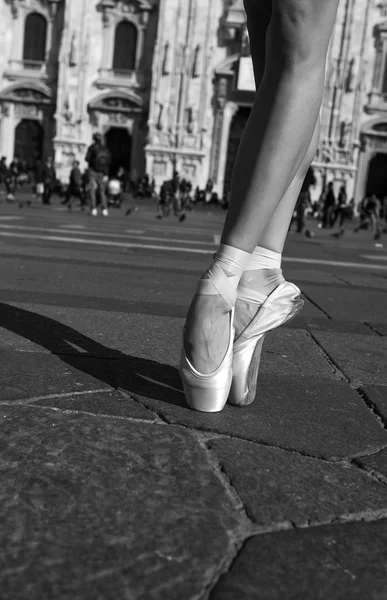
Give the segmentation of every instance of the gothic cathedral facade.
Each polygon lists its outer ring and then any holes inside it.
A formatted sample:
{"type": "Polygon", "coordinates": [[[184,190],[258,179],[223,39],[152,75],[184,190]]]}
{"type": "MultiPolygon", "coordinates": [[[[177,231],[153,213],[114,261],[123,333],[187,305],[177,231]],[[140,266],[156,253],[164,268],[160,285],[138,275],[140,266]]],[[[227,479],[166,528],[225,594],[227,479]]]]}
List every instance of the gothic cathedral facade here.
{"type": "MultiPolygon", "coordinates": [[[[202,188],[210,178],[219,195],[227,194],[239,141],[254,99],[255,90],[242,0],[0,0],[0,153],[10,161],[15,155],[33,169],[37,160],[49,155],[54,156],[58,174],[65,182],[74,159],[83,160],[94,131],[102,132],[113,156],[112,170],[124,166],[133,179],[147,172],[159,185],[176,171],[202,188]]],[[[312,193],[317,198],[326,181],[347,185],[348,194],[358,202],[367,194],[387,195],[387,0],[342,0],[329,51],[325,92],[321,115],[321,141],[314,165],[318,183],[312,193]]]]}

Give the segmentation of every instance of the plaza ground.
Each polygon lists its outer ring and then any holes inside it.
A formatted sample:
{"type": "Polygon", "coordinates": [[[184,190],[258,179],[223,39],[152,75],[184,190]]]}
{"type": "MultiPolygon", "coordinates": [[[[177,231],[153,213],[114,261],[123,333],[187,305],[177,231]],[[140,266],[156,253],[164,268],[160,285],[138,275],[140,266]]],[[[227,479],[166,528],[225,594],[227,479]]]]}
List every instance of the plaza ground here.
{"type": "Polygon", "coordinates": [[[225,212],[206,207],[189,214],[186,222],[156,219],[155,205],[147,201],[129,216],[113,208],[108,219],[94,218],[76,209],[69,213],[56,201],[49,207],[0,203],[0,341],[1,371],[0,406],[1,427],[1,554],[0,587],[2,600],[84,599],[186,600],[277,599],[379,600],[387,596],[387,235],[376,246],[370,232],[353,233],[353,223],[339,240],[310,223],[314,239],[290,233],[284,256],[284,275],[302,289],[306,307],[291,324],[270,334],[265,342],[256,401],[243,410],[228,405],[221,414],[208,415],[193,412],[186,406],[178,373],[182,326],[197,280],[216,249],[225,212]]]}

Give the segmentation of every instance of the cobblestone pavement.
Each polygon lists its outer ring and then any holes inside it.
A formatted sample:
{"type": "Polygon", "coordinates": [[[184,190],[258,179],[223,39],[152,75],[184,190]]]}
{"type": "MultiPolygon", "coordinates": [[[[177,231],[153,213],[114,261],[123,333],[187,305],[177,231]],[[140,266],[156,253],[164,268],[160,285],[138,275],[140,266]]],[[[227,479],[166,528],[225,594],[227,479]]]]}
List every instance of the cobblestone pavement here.
{"type": "MultiPolygon", "coordinates": [[[[149,600],[308,599],[383,600],[387,597],[387,269],[368,269],[322,265],[332,259],[332,250],[291,239],[287,255],[313,258],[315,264],[285,263],[285,274],[302,287],[306,303],[304,311],[291,324],[270,334],[265,343],[256,401],[245,410],[229,406],[220,414],[208,415],[192,412],[185,404],[177,368],[184,314],[198,274],[209,257],[140,248],[124,254],[117,250],[52,240],[48,229],[62,228],[69,241],[81,223],[84,238],[93,223],[77,217],[73,233],[65,233],[64,213],[49,213],[35,222],[35,212],[26,220],[0,220],[0,231],[31,234],[33,226],[46,230],[40,238],[1,238],[0,330],[1,506],[1,600],[149,600]]],[[[196,248],[212,239],[213,221],[198,225],[194,217],[184,235],[187,247],[196,248]]],[[[124,224],[142,231],[141,244],[151,244],[143,238],[161,236],[153,220],[145,216],[124,224]]],[[[124,235],[118,218],[91,240],[124,235]]],[[[368,261],[343,246],[336,253],[336,261],[368,261]]],[[[166,226],[164,244],[177,244],[172,225],[166,226]]],[[[4,216],[18,215],[9,209],[4,216]]]]}

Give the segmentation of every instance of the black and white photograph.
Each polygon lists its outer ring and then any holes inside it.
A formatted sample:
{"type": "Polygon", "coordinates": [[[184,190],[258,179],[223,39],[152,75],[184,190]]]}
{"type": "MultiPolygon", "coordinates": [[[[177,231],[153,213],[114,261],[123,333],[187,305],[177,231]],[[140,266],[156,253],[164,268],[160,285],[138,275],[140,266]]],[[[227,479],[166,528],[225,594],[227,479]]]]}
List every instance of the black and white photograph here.
{"type": "Polygon", "coordinates": [[[387,600],[387,0],[0,0],[0,600],[387,600]]]}

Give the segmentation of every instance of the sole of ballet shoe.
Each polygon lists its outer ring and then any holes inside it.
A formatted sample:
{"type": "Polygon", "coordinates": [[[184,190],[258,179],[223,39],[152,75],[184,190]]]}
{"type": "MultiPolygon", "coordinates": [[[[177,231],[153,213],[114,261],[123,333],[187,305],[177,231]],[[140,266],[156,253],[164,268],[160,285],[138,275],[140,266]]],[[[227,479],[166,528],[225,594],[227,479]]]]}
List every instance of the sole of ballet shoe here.
{"type": "Polygon", "coordinates": [[[250,405],[256,399],[256,389],[264,339],[269,332],[292,321],[303,308],[304,302],[301,298],[301,292],[295,285],[285,281],[269,296],[250,323],[234,343],[233,360],[233,377],[228,402],[234,406],[243,407],[250,405]]]}
{"type": "Polygon", "coordinates": [[[181,355],[180,368],[180,374],[182,381],[187,404],[191,408],[196,411],[210,413],[222,412],[227,402],[231,387],[232,377],[233,344],[235,332],[233,325],[234,313],[234,308],[230,313],[230,335],[228,347],[225,355],[219,367],[213,372],[209,374],[203,374],[197,371],[188,359],[183,346],[181,355]]]}

